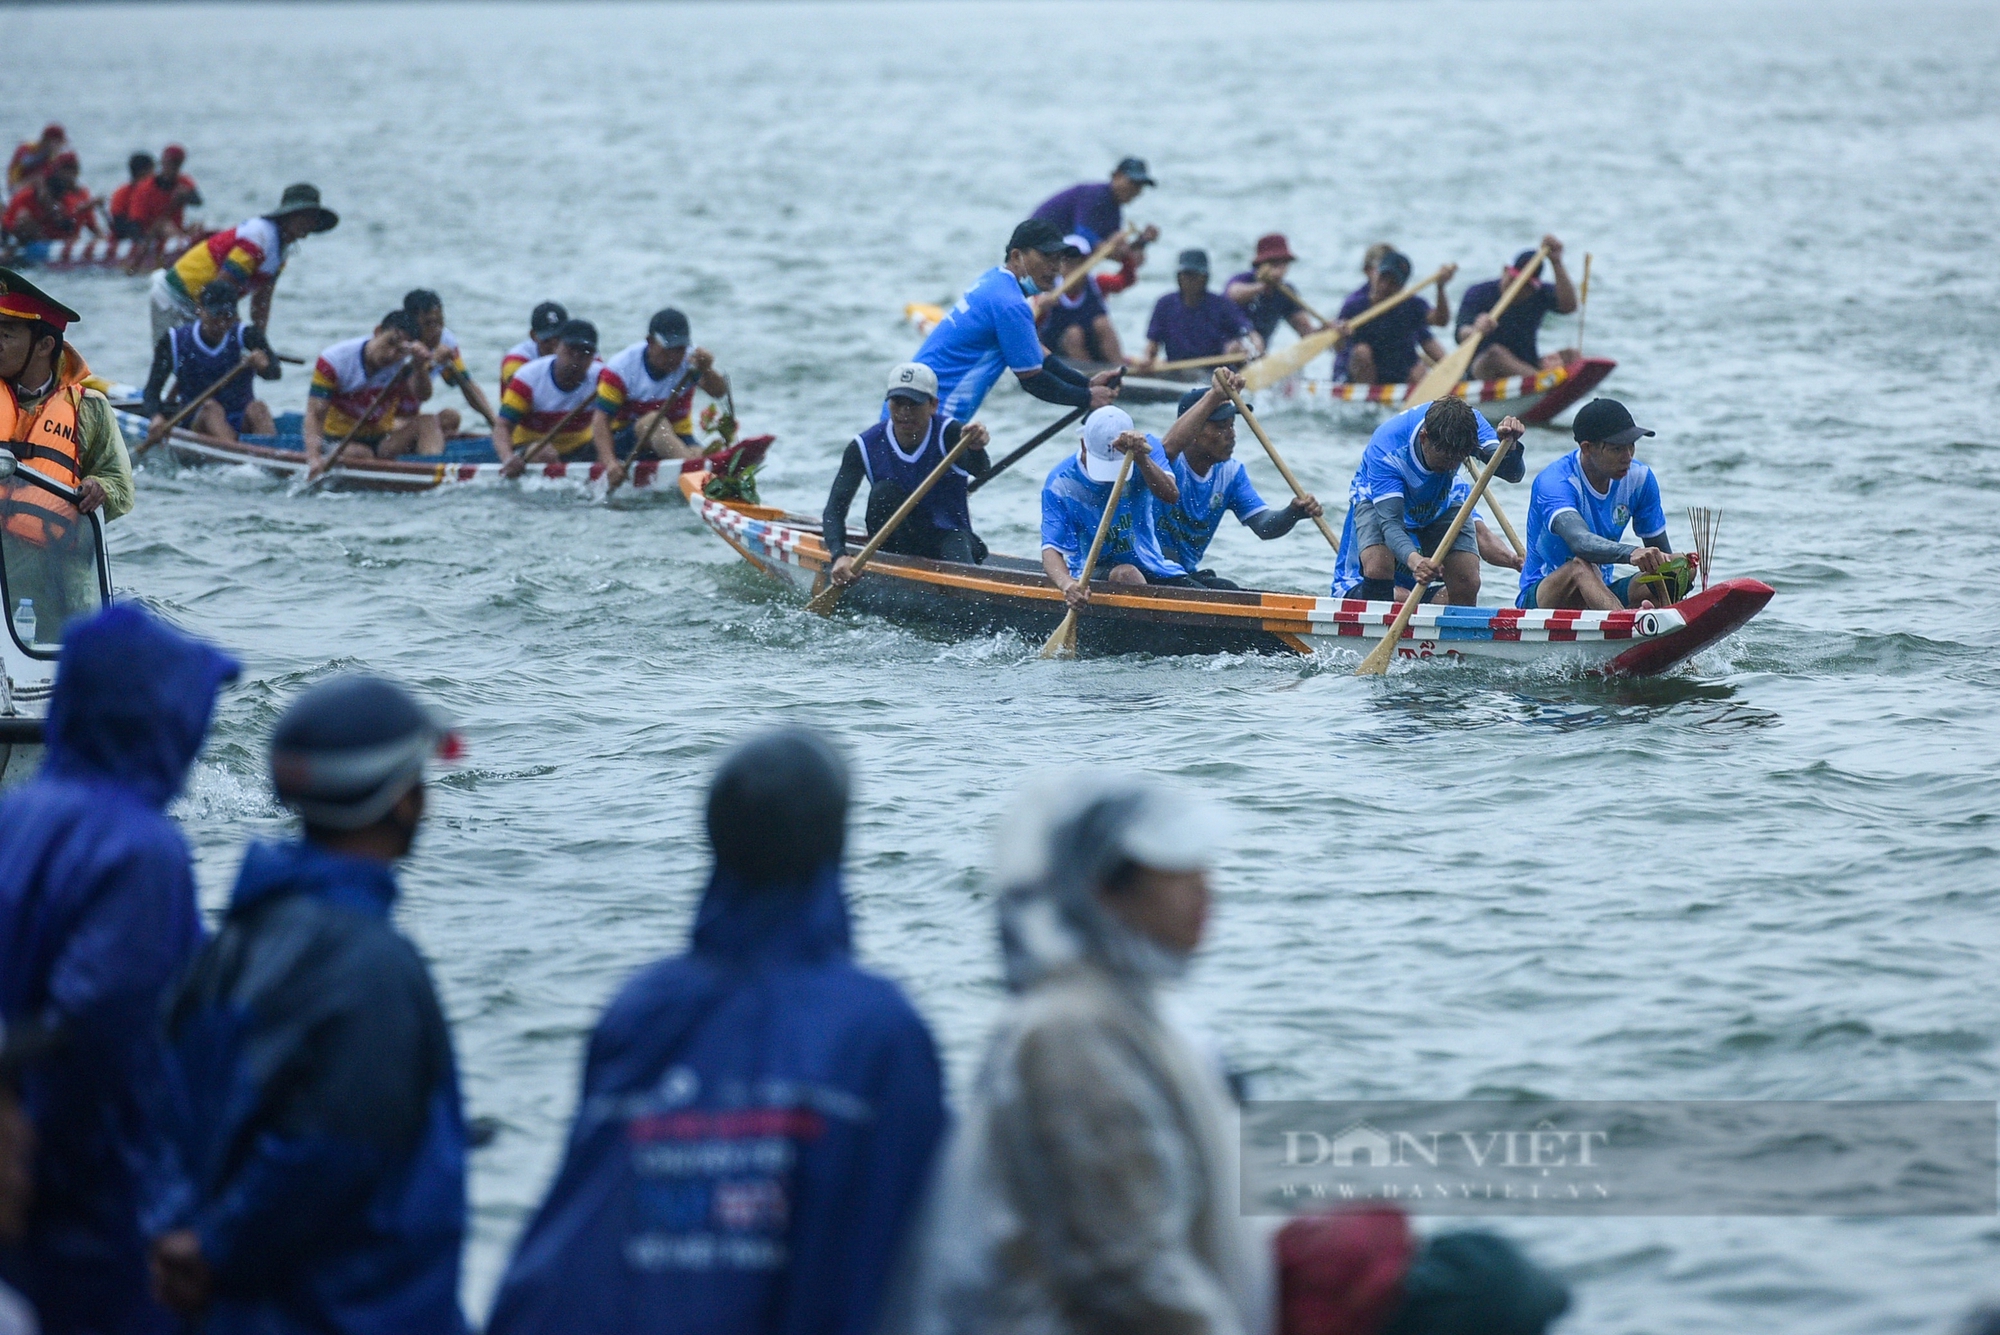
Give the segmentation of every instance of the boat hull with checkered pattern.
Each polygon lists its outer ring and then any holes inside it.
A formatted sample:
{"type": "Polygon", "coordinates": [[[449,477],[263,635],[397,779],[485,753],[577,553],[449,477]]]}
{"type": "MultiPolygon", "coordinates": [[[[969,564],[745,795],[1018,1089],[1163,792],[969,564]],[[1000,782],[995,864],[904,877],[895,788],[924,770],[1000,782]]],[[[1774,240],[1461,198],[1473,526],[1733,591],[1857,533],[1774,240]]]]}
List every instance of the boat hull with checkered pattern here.
{"type": "MultiPolygon", "coordinates": [[[[1511,414],[1531,425],[1546,425],[1577,405],[1615,369],[1617,362],[1602,358],[1581,358],[1533,375],[1463,382],[1453,390],[1494,423],[1511,414]]],[[[1404,410],[1412,387],[1406,384],[1370,385],[1293,376],[1264,391],[1262,396],[1315,407],[1327,407],[1337,411],[1388,415],[1404,410]]]]}
{"type": "MultiPolygon", "coordinates": [[[[1770,600],[1774,590],[1754,579],[1721,582],[1673,607],[1612,612],[1431,606],[1420,608],[1399,643],[1398,658],[1410,661],[1492,660],[1515,663],[1562,663],[1613,676],[1651,675],[1666,671],[1742,626],[1770,600]]],[[[1391,603],[1253,590],[1225,591],[1115,586],[1099,581],[1078,627],[1078,653],[1086,657],[1136,653],[1167,655],[1256,652],[1311,654],[1327,649],[1367,653],[1385,636],[1398,608],[1391,603]]],[[[1011,631],[1038,640],[1056,629],[1066,605],[1036,562],[994,554],[977,566],[878,554],[840,601],[843,609],[957,635],[1011,631]]],[[[772,508],[712,500],[702,494],[703,473],[681,476],[681,490],[705,525],[754,567],[804,593],[813,590],[829,563],[817,521],[772,508]]]]}

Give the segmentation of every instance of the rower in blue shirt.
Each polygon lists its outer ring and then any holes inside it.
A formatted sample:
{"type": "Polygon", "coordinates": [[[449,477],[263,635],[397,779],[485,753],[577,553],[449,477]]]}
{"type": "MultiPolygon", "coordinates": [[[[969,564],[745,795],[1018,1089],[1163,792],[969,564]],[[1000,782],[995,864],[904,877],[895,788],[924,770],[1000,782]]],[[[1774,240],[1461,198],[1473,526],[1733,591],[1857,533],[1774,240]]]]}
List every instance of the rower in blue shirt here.
{"type": "Polygon", "coordinates": [[[1428,558],[1471,489],[1459,474],[1468,457],[1489,460],[1496,442],[1509,451],[1496,476],[1512,483],[1521,480],[1526,469],[1519,443],[1526,425],[1510,415],[1496,429],[1463,399],[1450,396],[1393,416],[1375,429],[1352,481],[1332,592],[1336,596],[1388,601],[1417,580],[1445,582],[1448,601],[1454,605],[1475,605],[1480,587],[1480,560],[1517,570],[1521,560],[1480,521],[1461,531],[1441,564],[1428,558]]]}
{"type": "Polygon", "coordinates": [[[1614,564],[1629,564],[1647,576],[1660,571],[1676,598],[1685,592],[1690,575],[1687,562],[1674,562],[1657,479],[1648,465],[1633,458],[1637,440],[1656,433],[1636,425],[1629,411],[1618,401],[1599,398],[1579,410],[1572,425],[1577,448],[1542,469],[1533,483],[1527,521],[1527,558],[1522,569],[1516,605],[1523,608],[1587,608],[1605,610],[1652,605],[1636,575],[1613,581],[1614,564]],[[1641,540],[1636,546],[1620,541],[1629,523],[1641,540]]]}
{"type": "Polygon", "coordinates": [[[1156,502],[1155,528],[1163,556],[1181,566],[1197,584],[1216,589],[1235,589],[1240,586],[1199,566],[1226,513],[1234,513],[1240,522],[1260,539],[1271,540],[1289,533],[1301,519],[1321,516],[1323,507],[1310,495],[1297,498],[1281,509],[1272,509],[1257,492],[1243,463],[1234,458],[1236,409],[1224,388],[1243,393],[1243,378],[1229,368],[1219,368],[1209,388],[1190,388],[1179,401],[1177,417],[1162,439],[1179,494],[1174,504],[1156,502]]]}
{"type": "MultiPolygon", "coordinates": [[[[247,357],[257,378],[277,380],[282,371],[260,328],[238,320],[239,292],[228,282],[212,282],[202,290],[199,320],[170,329],[156,344],[153,364],[145,387],[142,411],[149,419],[148,446],[164,438],[167,420],[177,407],[193,401],[216,382],[232,375],[247,357]],[[176,386],[171,398],[164,393],[169,380],[176,386]]],[[[231,442],[244,433],[270,435],[276,430],[270,407],[257,398],[249,375],[236,376],[196,411],[188,425],[194,431],[231,442]]]]}
{"type": "Polygon", "coordinates": [[[1130,415],[1115,407],[1100,409],[1086,418],[1079,449],[1049,472],[1042,493],[1042,563],[1046,574],[1072,608],[1089,602],[1089,588],[1079,577],[1121,467],[1121,453],[1135,459],[1092,576],[1114,584],[1199,587],[1183,567],[1162,553],[1155,528],[1155,503],[1171,507],[1179,497],[1160,438],[1136,432],[1130,415]]]}
{"type": "Polygon", "coordinates": [[[1004,369],[1012,371],[1028,393],[1047,402],[1097,409],[1117,398],[1116,370],[1087,378],[1044,350],[1039,340],[1029,295],[1054,288],[1059,270],[1058,259],[1067,249],[1063,233],[1047,222],[1032,218],[1018,225],[1009,240],[1003,265],[986,271],[959,299],[921,345],[913,360],[930,367],[938,378],[939,411],[949,418],[969,422],[1004,369]]]}

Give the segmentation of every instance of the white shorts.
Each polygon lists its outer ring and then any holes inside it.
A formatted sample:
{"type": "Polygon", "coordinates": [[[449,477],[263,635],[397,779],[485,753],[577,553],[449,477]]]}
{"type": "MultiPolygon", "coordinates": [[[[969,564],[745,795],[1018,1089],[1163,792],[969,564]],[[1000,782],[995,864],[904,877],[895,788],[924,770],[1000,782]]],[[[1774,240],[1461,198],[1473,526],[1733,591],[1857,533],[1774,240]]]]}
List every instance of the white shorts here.
{"type": "Polygon", "coordinates": [[[194,304],[186,299],[168,280],[169,269],[163,267],[153,274],[150,290],[151,326],[153,340],[156,345],[173,328],[196,321],[200,315],[194,304]]]}

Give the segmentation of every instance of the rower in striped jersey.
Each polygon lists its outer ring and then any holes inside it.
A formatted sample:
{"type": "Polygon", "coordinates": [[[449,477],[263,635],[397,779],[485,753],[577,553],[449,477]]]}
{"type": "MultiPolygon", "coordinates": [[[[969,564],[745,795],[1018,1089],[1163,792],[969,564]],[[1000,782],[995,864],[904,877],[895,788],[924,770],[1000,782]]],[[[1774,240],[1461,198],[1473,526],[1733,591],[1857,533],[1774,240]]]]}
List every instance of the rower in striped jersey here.
{"type": "MultiPolygon", "coordinates": [[[[555,353],[525,364],[505,386],[492,443],[505,477],[519,477],[526,467],[529,451],[544,443],[558,457],[578,451],[592,442],[589,406],[594,400],[601,363],[597,358],[597,330],[589,321],[572,319],[557,332],[555,353]]],[[[606,453],[598,457],[608,469],[616,461],[606,453]]]]}
{"type": "Polygon", "coordinates": [[[728,379],[714,368],[713,354],[693,345],[688,319],[681,311],[667,307],[653,315],[646,340],[627,347],[604,362],[597,378],[596,405],[591,417],[591,433],[600,458],[610,458],[607,470],[612,488],[624,481],[624,459],[632,458],[642,440],[650,451],[663,458],[688,458],[700,452],[692,421],[692,397],[697,386],[714,399],[729,393],[728,379]]]}
{"type": "Polygon", "coordinates": [[[501,360],[499,383],[503,391],[518,371],[529,362],[555,353],[557,345],[557,333],[569,319],[566,308],[554,301],[545,301],[535,307],[531,315],[529,336],[509,349],[501,360]]]}

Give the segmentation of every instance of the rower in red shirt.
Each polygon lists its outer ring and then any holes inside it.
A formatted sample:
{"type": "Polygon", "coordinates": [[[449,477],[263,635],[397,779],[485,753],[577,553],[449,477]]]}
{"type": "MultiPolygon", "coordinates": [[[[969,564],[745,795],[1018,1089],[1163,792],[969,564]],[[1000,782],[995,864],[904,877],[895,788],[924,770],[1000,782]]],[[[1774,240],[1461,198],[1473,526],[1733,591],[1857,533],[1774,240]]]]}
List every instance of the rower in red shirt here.
{"type": "Polygon", "coordinates": [[[140,234],[161,241],[178,237],[185,232],[184,211],[190,205],[200,205],[202,199],[194,179],[181,171],[187,151],[178,144],[170,144],[162,151],[158,170],[147,179],[132,187],[126,216],[141,229],[140,234]]]}
{"type": "Polygon", "coordinates": [[[94,234],[101,234],[90,193],[78,185],[79,162],[74,152],[60,153],[46,172],[21,188],[13,197],[0,221],[0,229],[19,243],[72,240],[86,228],[94,234]]]}
{"type": "Polygon", "coordinates": [[[10,193],[43,175],[67,146],[66,132],[61,124],[52,122],[45,127],[39,139],[21,142],[12,156],[7,171],[7,188],[10,193]]]}
{"type": "Polygon", "coordinates": [[[117,239],[134,239],[142,235],[144,231],[130,218],[130,206],[133,193],[138,185],[151,177],[156,169],[156,161],[150,153],[141,151],[133,154],[128,160],[129,182],[117,188],[110,197],[107,208],[112,238],[117,239]]]}

